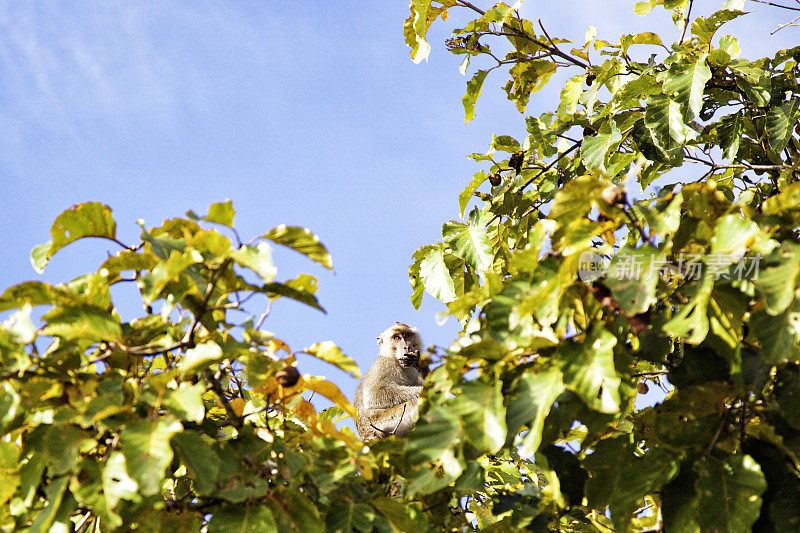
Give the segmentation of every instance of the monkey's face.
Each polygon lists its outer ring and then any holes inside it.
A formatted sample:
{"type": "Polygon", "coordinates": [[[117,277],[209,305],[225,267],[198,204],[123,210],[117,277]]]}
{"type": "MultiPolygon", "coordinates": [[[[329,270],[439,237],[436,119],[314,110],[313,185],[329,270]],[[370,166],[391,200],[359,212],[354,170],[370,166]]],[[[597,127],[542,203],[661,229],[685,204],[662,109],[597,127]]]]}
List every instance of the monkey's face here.
{"type": "Polygon", "coordinates": [[[384,332],[379,338],[379,344],[381,348],[381,355],[395,358],[402,367],[414,367],[418,366],[420,357],[420,352],[422,345],[419,335],[416,329],[401,324],[397,324],[384,332]]]}

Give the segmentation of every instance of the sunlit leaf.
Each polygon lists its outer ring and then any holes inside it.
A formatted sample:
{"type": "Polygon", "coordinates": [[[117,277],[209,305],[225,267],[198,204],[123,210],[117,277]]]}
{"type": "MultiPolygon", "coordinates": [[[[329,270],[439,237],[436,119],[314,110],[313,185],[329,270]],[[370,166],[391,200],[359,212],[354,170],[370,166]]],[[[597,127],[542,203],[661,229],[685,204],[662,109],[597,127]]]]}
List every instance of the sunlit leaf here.
{"type": "Polygon", "coordinates": [[[516,433],[523,424],[528,426],[528,431],[523,438],[519,453],[523,456],[531,455],[536,452],[541,442],[545,419],[549,412],[555,400],[563,390],[561,371],[554,369],[538,373],[524,373],[517,381],[512,393],[507,409],[507,421],[509,433],[509,437],[516,433]]]}
{"type": "Polygon", "coordinates": [[[481,88],[488,72],[484,70],[478,70],[473,76],[467,84],[466,92],[462,99],[462,103],[465,111],[465,124],[474,118],[474,110],[476,102],[481,93],[481,88]]]}
{"type": "Polygon", "coordinates": [[[419,277],[423,284],[426,291],[434,297],[446,303],[453,301],[456,297],[454,282],[445,264],[443,251],[437,247],[428,251],[420,263],[419,270],[419,277]]]}
{"type": "Polygon", "coordinates": [[[77,305],[69,307],[57,307],[42,317],[48,324],[42,329],[42,334],[62,337],[66,339],[85,339],[94,341],[118,339],[122,334],[119,318],[107,311],[93,306],[83,305],[77,305]]]}
{"type": "Polygon", "coordinates": [[[602,413],[616,413],[620,406],[619,386],[621,381],[614,366],[613,348],[617,341],[610,332],[601,326],[595,324],[583,342],[568,342],[559,347],[556,357],[557,362],[561,368],[565,387],[577,393],[589,407],[602,413]]]}
{"type": "Polygon", "coordinates": [[[703,530],[730,531],[748,531],[759,515],[761,504],[761,496],[766,488],[766,482],[759,465],[748,455],[739,454],[726,456],[723,460],[712,457],[704,457],[695,464],[697,479],[696,484],[699,497],[699,505],[702,512],[698,513],[697,520],[703,530]]]}
{"type": "Polygon", "coordinates": [[[672,95],[675,100],[684,106],[684,122],[692,121],[699,113],[703,102],[703,96],[706,84],[711,77],[711,72],[706,62],[707,54],[701,54],[697,59],[690,63],[676,63],[671,66],[665,77],[664,84],[664,90],[672,95]]]}
{"type": "Polygon", "coordinates": [[[326,342],[316,343],[309,347],[301,351],[334,365],[344,371],[349,373],[353,378],[360,378],[360,372],[355,362],[349,357],[344,354],[339,347],[335,345],[332,341],[324,341],[326,342]]]}
{"type": "Polygon", "coordinates": [[[454,227],[443,236],[451,247],[453,254],[463,259],[476,271],[484,272],[490,269],[493,261],[493,253],[486,229],[486,221],[480,210],[476,209],[471,212],[468,224],[460,224],[454,227]]]}
{"type": "Polygon", "coordinates": [[[116,239],[116,225],[111,213],[111,209],[107,206],[97,202],[91,202],[76,205],[60,214],[53,223],[50,231],[52,240],[48,243],[37,246],[32,252],[31,259],[33,266],[40,274],[49,260],[58,250],[79,239],[89,237],[96,237],[110,239],[116,239]]]}
{"type": "Polygon", "coordinates": [[[261,237],[271,240],[276,243],[290,248],[308,257],[323,266],[331,270],[333,269],[332,260],[330,255],[327,250],[316,235],[306,228],[282,225],[280,225],[266,233],[261,237]]]}
{"type": "Polygon", "coordinates": [[[120,435],[120,448],[125,457],[127,469],[131,477],[135,479],[143,495],[153,495],[160,491],[166,468],[172,460],[173,454],[169,441],[173,434],[182,431],[182,426],[179,421],[170,416],[164,416],[153,421],[142,420],[129,423],[122,431],[120,435]]]}

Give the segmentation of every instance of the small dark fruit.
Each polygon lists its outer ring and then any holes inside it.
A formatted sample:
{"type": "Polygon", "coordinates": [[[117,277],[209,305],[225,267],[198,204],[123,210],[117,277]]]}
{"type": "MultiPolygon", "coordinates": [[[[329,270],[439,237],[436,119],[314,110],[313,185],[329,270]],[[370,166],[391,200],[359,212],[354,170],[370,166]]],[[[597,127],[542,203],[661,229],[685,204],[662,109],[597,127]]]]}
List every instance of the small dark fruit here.
{"type": "Polygon", "coordinates": [[[286,366],[277,372],[276,379],[279,384],[284,387],[292,387],[298,382],[300,375],[299,371],[293,366],[286,366]]]}

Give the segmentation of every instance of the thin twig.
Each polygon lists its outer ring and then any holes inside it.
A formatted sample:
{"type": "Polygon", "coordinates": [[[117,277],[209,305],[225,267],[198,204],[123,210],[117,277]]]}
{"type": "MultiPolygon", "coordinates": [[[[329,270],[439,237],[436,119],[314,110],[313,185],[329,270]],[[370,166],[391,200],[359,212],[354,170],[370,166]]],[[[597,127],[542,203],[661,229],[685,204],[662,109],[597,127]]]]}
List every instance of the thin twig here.
{"type": "Polygon", "coordinates": [[[787,6],[771,2],[764,0],[751,0],[754,2],[772,6],[788,10],[799,11],[800,11],[800,8],[787,6]]]}
{"type": "Polygon", "coordinates": [[[679,43],[680,45],[683,41],[687,30],[688,29],[690,16],[693,4],[693,0],[689,0],[687,12],[684,21],[684,26],[681,37],[679,43]]]}

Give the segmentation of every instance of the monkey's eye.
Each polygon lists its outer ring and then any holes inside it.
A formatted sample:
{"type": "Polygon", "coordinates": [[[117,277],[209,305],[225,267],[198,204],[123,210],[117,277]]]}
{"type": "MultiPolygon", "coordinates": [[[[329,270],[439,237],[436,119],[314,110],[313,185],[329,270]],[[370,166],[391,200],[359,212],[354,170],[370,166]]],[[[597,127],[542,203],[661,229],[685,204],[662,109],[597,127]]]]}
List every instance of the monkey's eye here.
{"type": "Polygon", "coordinates": [[[398,334],[394,334],[392,338],[394,339],[392,340],[400,340],[401,338],[402,337],[398,334]]]}

